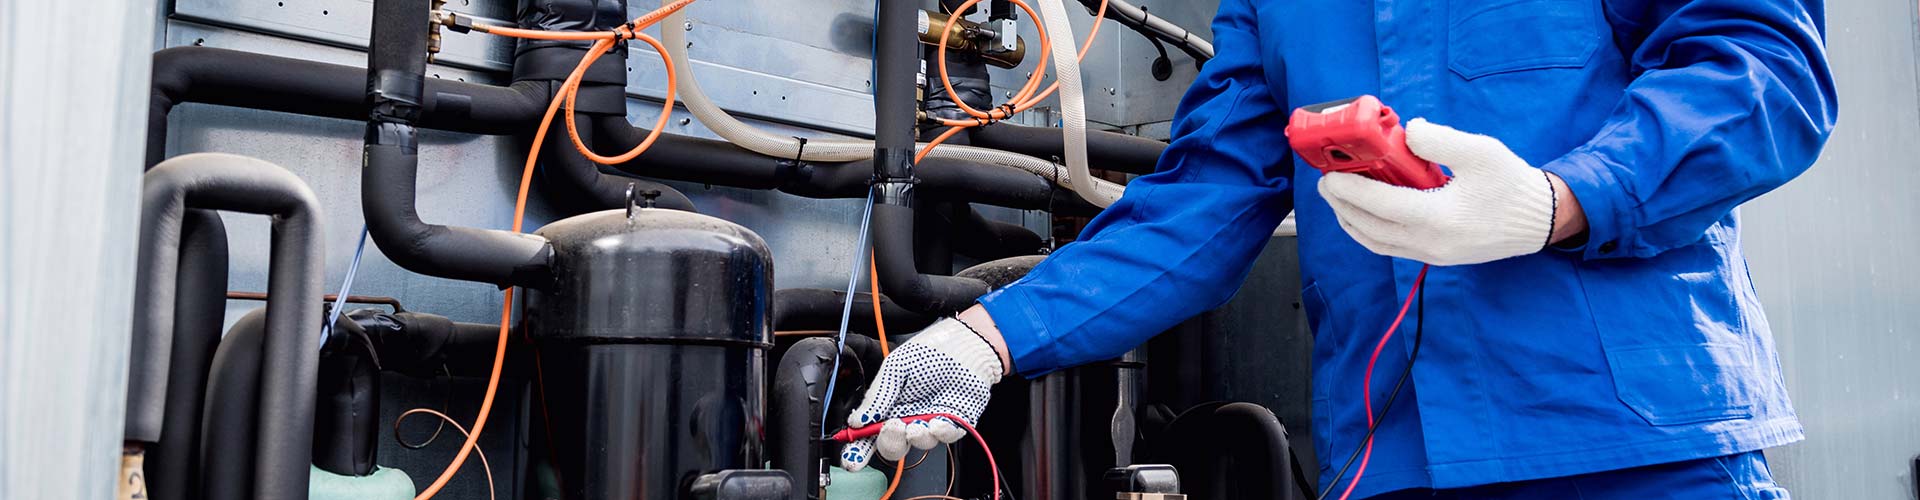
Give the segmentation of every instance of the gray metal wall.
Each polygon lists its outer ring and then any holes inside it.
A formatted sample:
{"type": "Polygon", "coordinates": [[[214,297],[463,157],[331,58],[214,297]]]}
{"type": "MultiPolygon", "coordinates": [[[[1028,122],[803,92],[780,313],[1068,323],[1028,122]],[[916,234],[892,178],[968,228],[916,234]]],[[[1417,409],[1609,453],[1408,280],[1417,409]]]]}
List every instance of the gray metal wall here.
{"type": "Polygon", "coordinates": [[[0,2],[0,498],[111,498],[117,485],[124,412],[137,219],[153,9],[148,0],[113,0],[97,2],[0,2]]]}
{"type": "Polygon", "coordinates": [[[1915,499],[1910,462],[1920,451],[1920,318],[1914,315],[1920,303],[1920,265],[1915,259],[1920,243],[1920,195],[1920,97],[1916,71],[1916,4],[1910,0],[1828,0],[1828,48],[1839,84],[1841,122],[1818,165],[1800,179],[1743,207],[1745,245],[1751,270],[1778,341],[1791,394],[1808,434],[1808,441],[1769,452],[1778,478],[1800,499],[1915,499]]]}

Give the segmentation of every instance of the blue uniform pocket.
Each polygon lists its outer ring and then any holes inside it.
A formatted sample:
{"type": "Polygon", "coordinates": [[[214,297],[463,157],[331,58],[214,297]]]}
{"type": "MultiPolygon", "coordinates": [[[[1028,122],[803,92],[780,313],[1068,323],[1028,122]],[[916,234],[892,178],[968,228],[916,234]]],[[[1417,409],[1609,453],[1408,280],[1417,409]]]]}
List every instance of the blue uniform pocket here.
{"type": "Polygon", "coordinates": [[[1597,3],[1590,0],[1453,0],[1449,8],[1448,51],[1449,68],[1463,78],[1470,80],[1499,73],[1549,68],[1583,68],[1605,39],[1597,3]]]}
{"type": "Polygon", "coordinates": [[[1751,354],[1746,346],[1735,344],[1700,344],[1695,345],[1644,347],[1608,350],[1607,355],[1619,399],[1648,422],[1655,426],[1680,425],[1752,417],[1752,397],[1748,387],[1754,367],[1751,354]]]}

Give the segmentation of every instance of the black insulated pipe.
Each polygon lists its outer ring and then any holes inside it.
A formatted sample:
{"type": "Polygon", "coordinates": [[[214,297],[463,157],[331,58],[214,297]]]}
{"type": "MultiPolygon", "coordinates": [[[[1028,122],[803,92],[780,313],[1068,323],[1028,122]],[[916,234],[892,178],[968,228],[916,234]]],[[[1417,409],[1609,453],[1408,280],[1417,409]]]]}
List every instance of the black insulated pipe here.
{"type": "Polygon", "coordinates": [[[318,200],[299,178],[272,163],[230,154],[202,153],[176,157],[153,168],[145,176],[132,353],[130,363],[126,440],[152,442],[162,435],[173,333],[182,221],[188,207],[273,216],[268,290],[273,300],[267,305],[264,356],[271,368],[255,374],[262,389],[255,411],[262,423],[255,446],[260,454],[251,469],[260,479],[251,493],[260,498],[304,498],[307,483],[318,344],[324,247],[316,240],[321,230],[318,200]]]}
{"type": "MultiPolygon", "coordinates": [[[[775,290],[773,300],[773,323],[776,332],[837,330],[841,323],[846,294],[843,290],[796,288],[775,290]]],[[[936,317],[907,310],[895,304],[883,294],[881,298],[881,310],[883,321],[890,327],[900,331],[917,331],[931,324],[936,317]]],[[[871,295],[866,292],[856,292],[853,300],[851,318],[871,318],[873,314],[871,295]]],[[[875,333],[875,328],[871,321],[852,321],[848,327],[854,333],[875,333]]]]}
{"type": "Polygon", "coordinates": [[[914,210],[910,207],[888,204],[876,204],[873,208],[873,236],[876,262],[883,291],[908,310],[930,314],[941,315],[955,313],[968,307],[980,296],[990,291],[986,283],[975,279],[921,274],[914,264],[913,243],[913,224],[914,210]]]}
{"type": "Polygon", "coordinates": [[[388,258],[409,271],[432,276],[506,286],[547,287],[551,251],[545,239],[531,234],[428,224],[421,220],[416,209],[418,146],[414,123],[421,114],[428,25],[428,0],[379,0],[375,2],[366,86],[370,112],[365,139],[362,202],[370,236],[388,258]]]}
{"type": "MultiPolygon", "coordinates": [[[[279,498],[257,496],[256,483],[259,479],[252,466],[261,451],[255,448],[261,424],[255,412],[262,394],[256,376],[262,365],[261,352],[268,336],[264,309],[256,308],[243,315],[224,335],[212,362],[206,391],[203,411],[205,418],[201,425],[204,438],[200,454],[203,497],[208,500],[240,500],[252,498],[279,498]]],[[[304,461],[310,457],[304,450],[299,456],[304,461]]]]}
{"type": "Polygon", "coordinates": [[[161,499],[201,498],[198,455],[201,441],[202,408],[209,368],[221,335],[226,305],[225,293],[228,277],[228,242],[223,223],[216,211],[187,209],[181,224],[179,262],[175,287],[175,310],[172,347],[169,361],[163,425],[159,441],[148,447],[145,467],[149,497],[161,499]]]}
{"type": "Polygon", "coordinates": [[[879,2],[875,28],[877,32],[875,94],[876,133],[873,172],[878,192],[873,211],[873,234],[876,259],[883,290],[898,303],[911,310],[932,314],[944,314],[960,311],[989,289],[978,280],[921,274],[915,263],[914,244],[914,166],[912,160],[915,143],[917,104],[915,96],[920,47],[915,30],[917,11],[915,2],[879,2]]]}
{"type": "Polygon", "coordinates": [[[381,361],[368,331],[360,322],[374,311],[364,309],[340,317],[333,325],[331,336],[322,344],[317,393],[312,461],[316,467],[336,475],[362,477],[374,473],[379,432],[381,361]]]}
{"type": "MultiPolygon", "coordinates": [[[[600,172],[600,166],[577,151],[566,131],[563,116],[557,116],[547,133],[540,169],[548,181],[547,186],[557,194],[555,201],[572,206],[574,213],[623,208],[629,203],[629,189],[634,194],[631,199],[636,203],[645,195],[650,196],[654,207],[696,212],[693,202],[683,193],[667,185],[650,180],[610,175],[600,172]]],[[[574,118],[583,143],[590,149],[595,148],[593,115],[581,113],[574,118]]]]}
{"type": "Polygon", "coordinates": [[[1303,493],[1298,489],[1286,430],[1272,412],[1260,405],[1249,403],[1209,403],[1187,410],[1168,424],[1163,439],[1156,440],[1155,457],[1166,460],[1181,471],[1183,486],[1191,498],[1263,498],[1281,500],[1299,500],[1303,493]]]}
{"type": "MultiPolygon", "coordinates": [[[[872,159],[836,164],[817,164],[763,156],[722,141],[664,133],[652,148],[633,160],[613,167],[625,173],[659,179],[694,182],[740,188],[776,190],[807,198],[864,198],[873,178],[874,163],[872,159]]],[[[935,157],[926,159],[915,173],[919,181],[914,190],[929,199],[959,200],[1027,210],[1051,210],[1066,214],[1090,215],[1099,211],[1067,190],[1053,186],[1047,179],[1015,168],[935,157]]],[[[627,124],[623,117],[604,116],[596,119],[595,128],[607,151],[628,150],[644,138],[649,130],[627,124]]]]}
{"type": "Polygon", "coordinates": [[[951,244],[954,252],[978,259],[991,260],[1038,254],[1045,249],[1045,240],[1032,231],[1022,226],[988,219],[967,204],[959,203],[952,210],[946,213],[952,233],[951,244]]]}
{"type": "MultiPolygon", "coordinates": [[[[823,406],[838,400],[848,404],[856,404],[868,374],[877,372],[883,357],[876,340],[867,337],[849,335],[846,340],[847,352],[838,349],[833,339],[819,337],[803,339],[789,348],[779,361],[769,404],[768,444],[773,468],[786,471],[793,480],[793,500],[820,498],[820,476],[827,471],[819,468],[822,451],[837,451],[836,447],[818,440],[821,434],[820,421],[823,406]],[[841,377],[834,397],[829,397],[826,390],[836,355],[840,356],[841,377]]],[[[837,407],[828,417],[829,426],[845,421],[846,407],[837,407]]],[[[827,466],[839,466],[836,461],[827,466]]]]}
{"type": "MultiPolygon", "coordinates": [[[[916,97],[920,47],[916,30],[919,2],[883,1],[877,5],[874,56],[875,153],[874,177],[885,183],[912,183],[913,161],[918,104],[916,97]]],[[[893,204],[906,204],[905,193],[897,189],[891,190],[883,188],[878,203],[893,204]]]]}
{"type": "MultiPolygon", "coordinates": [[[[1149,174],[1155,171],[1158,160],[1168,144],[1159,141],[1131,135],[1107,131],[1087,130],[1087,145],[1089,164],[1094,168],[1134,174],[1149,174]]],[[[1063,157],[1064,139],[1062,129],[1050,127],[1030,127],[1001,122],[969,130],[973,145],[1044,158],[1063,157]]]]}
{"type": "MultiPolygon", "coordinates": [[[[366,119],[367,72],[363,68],[210,47],[184,46],[156,51],[152,61],[152,84],[149,113],[147,165],[156,164],[164,158],[170,110],[181,103],[200,103],[359,121],[366,119]]],[[[530,84],[502,87],[439,79],[425,79],[418,127],[479,134],[508,134],[525,132],[536,122],[547,103],[545,89],[530,84]]]]}

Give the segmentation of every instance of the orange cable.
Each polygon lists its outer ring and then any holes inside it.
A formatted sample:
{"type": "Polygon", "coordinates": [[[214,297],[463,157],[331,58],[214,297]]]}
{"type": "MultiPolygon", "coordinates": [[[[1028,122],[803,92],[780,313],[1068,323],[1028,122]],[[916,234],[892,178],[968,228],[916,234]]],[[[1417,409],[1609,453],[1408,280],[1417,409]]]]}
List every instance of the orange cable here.
{"type": "Polygon", "coordinates": [[[877,259],[870,250],[869,254],[870,274],[870,295],[874,319],[878,336],[883,354],[883,356],[890,355],[890,346],[881,311],[880,292],[877,267],[877,259]]]}
{"type": "MultiPolygon", "coordinates": [[[[870,297],[874,312],[875,325],[880,340],[883,356],[890,355],[890,349],[880,308],[879,293],[880,293],[877,266],[877,258],[872,251],[869,251],[870,279],[870,297]]],[[[902,460],[896,462],[896,468],[887,489],[878,500],[888,500],[896,490],[904,474],[906,467],[903,455],[902,460]]]]}
{"type": "Polygon", "coordinates": [[[879,500],[888,500],[896,490],[904,474],[905,466],[904,455],[901,460],[896,462],[896,470],[887,489],[883,493],[879,500]]]}
{"type": "MultiPolygon", "coordinates": [[[[476,447],[478,437],[483,431],[495,399],[510,331],[514,288],[505,290],[501,314],[499,337],[487,386],[471,432],[451,463],[429,486],[416,496],[416,500],[429,500],[442,490],[476,447]]],[[[613,31],[590,33],[599,41],[563,84],[562,89],[576,88],[595,57],[612,46],[616,38],[630,37],[642,39],[660,48],[657,41],[636,31],[657,22],[661,18],[689,4],[695,0],[680,0],[642,16],[629,24],[613,31]]],[[[562,96],[556,96],[545,112],[535,134],[522,174],[516,197],[511,231],[522,232],[529,186],[547,130],[554,116],[563,104],[571,105],[571,91],[562,96]]],[[[487,27],[484,31],[505,36],[530,35],[516,28],[487,27]]],[[[525,36],[531,38],[552,35],[556,39],[581,39],[565,37],[580,36],[566,32],[534,32],[541,36],[525,36]]],[[[669,77],[666,105],[670,112],[673,101],[671,97],[677,81],[669,77]]],[[[653,141],[651,137],[631,154],[636,155],[653,141]]],[[[665,50],[660,50],[661,58],[666,59],[665,50]]],[[[579,147],[578,136],[574,135],[575,144],[579,147]]],[[[671,69],[671,60],[665,62],[671,69]]]]}
{"type": "MultiPolygon", "coordinates": [[[[396,418],[394,425],[397,441],[399,427],[404,420],[411,415],[424,413],[434,416],[441,420],[442,425],[450,424],[465,437],[471,435],[467,430],[451,417],[441,412],[426,408],[416,408],[402,413],[396,418]]],[[[483,451],[479,451],[479,455],[488,484],[489,499],[494,499],[496,494],[494,480],[491,473],[490,464],[483,451]]],[[[420,447],[432,441],[432,437],[425,442],[421,443],[420,447]]]]}
{"type": "MultiPolygon", "coordinates": [[[[1035,96],[1034,92],[1045,78],[1046,66],[1051,49],[1051,42],[1042,23],[1038,22],[1039,16],[1022,0],[1010,0],[1016,5],[1027,12],[1037,30],[1041,47],[1035,70],[1031,73],[1027,82],[1005,105],[985,111],[978,110],[963,102],[956,101],[957,107],[976,119],[969,120],[938,119],[939,124],[951,127],[924,146],[916,155],[915,163],[922,161],[932,149],[943,143],[961,130],[1010,118],[1012,114],[1029,110],[1045,100],[1059,89],[1058,80],[1035,96]]],[[[948,23],[936,48],[937,67],[942,86],[949,95],[958,95],[948,76],[946,53],[947,45],[946,41],[951,38],[958,23],[948,23]]],[[[1076,60],[1084,60],[1100,31],[1108,5],[1108,0],[1103,0],[1095,13],[1095,22],[1077,54],[1076,60]]],[[[968,0],[956,8],[954,12],[962,12],[982,0],[968,0]]]]}

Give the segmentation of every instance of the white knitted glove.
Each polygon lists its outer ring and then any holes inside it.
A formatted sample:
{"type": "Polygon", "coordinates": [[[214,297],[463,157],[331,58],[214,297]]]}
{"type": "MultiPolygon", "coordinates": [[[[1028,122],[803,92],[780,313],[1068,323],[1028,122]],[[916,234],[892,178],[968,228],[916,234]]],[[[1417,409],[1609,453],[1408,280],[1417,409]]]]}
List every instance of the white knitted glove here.
{"type": "Polygon", "coordinates": [[[1449,167],[1454,177],[1441,188],[1420,190],[1387,184],[1351,173],[1329,173],[1319,181],[1318,191],[1333,209],[1340,224],[1354,239],[1375,253],[1445,266],[1483,263],[1536,252],[1546,246],[1553,228],[1556,207],[1553,187],[1547,173],[1528,164],[1496,138],[1463,132],[1415,118],[1406,127],[1407,144],[1416,156],[1449,167]]]}
{"type": "Polygon", "coordinates": [[[908,444],[920,449],[929,449],[944,443],[952,443],[967,435],[966,431],[945,418],[904,424],[899,418],[934,413],[946,413],[965,418],[970,425],[977,423],[988,402],[991,386],[1000,380],[1003,370],[999,356],[986,340],[956,319],[949,318],[938,321],[907,342],[893,349],[882,365],[862,404],[849,414],[848,424],[856,428],[874,424],[884,425],[878,435],[853,442],[843,448],[840,465],[850,471],[858,471],[865,467],[876,447],[882,457],[897,461],[905,456],[908,444]]]}

